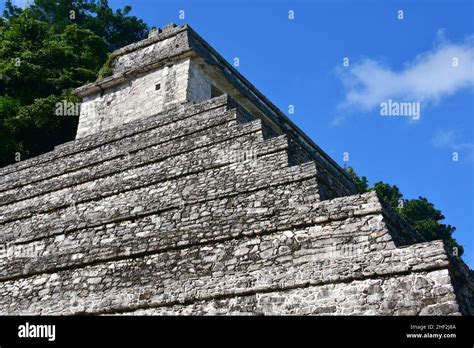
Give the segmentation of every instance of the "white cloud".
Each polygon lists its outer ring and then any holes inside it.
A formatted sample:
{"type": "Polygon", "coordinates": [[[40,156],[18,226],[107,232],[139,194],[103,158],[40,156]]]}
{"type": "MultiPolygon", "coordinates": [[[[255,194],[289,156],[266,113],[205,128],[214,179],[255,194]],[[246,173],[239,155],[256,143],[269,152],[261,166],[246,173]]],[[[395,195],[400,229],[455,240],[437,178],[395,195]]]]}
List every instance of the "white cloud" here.
{"type": "Polygon", "coordinates": [[[446,147],[451,147],[454,143],[455,136],[455,131],[451,130],[447,131],[438,131],[434,136],[431,141],[434,146],[439,148],[446,147]]]}
{"type": "Polygon", "coordinates": [[[433,50],[420,54],[404,66],[400,71],[396,71],[376,60],[370,59],[364,59],[345,68],[338,69],[338,74],[345,88],[345,99],[339,106],[342,110],[355,109],[367,111],[379,107],[380,103],[390,99],[409,102],[432,103],[437,103],[443,97],[451,95],[464,88],[474,86],[474,36],[469,37],[464,43],[458,44],[450,43],[445,39],[442,30],[438,34],[438,41],[433,50]],[[458,66],[453,66],[457,59],[458,66]]]}
{"type": "Polygon", "coordinates": [[[448,148],[453,150],[460,151],[464,150],[471,151],[474,149],[474,143],[468,143],[461,141],[461,135],[459,131],[453,130],[438,130],[435,134],[431,141],[434,146],[440,148],[448,148]]]}
{"type": "Polygon", "coordinates": [[[465,162],[470,163],[474,162],[474,143],[462,141],[462,132],[454,130],[438,130],[435,134],[431,140],[432,145],[438,148],[443,149],[449,149],[449,151],[453,151],[458,153],[459,159],[465,162]]]}

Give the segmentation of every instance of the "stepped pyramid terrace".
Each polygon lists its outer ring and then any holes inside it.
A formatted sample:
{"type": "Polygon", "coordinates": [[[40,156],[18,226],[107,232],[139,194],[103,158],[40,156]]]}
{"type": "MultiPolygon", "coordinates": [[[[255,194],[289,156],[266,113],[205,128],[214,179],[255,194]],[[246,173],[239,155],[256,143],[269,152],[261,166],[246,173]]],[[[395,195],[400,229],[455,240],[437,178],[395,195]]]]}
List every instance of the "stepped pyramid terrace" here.
{"type": "Polygon", "coordinates": [[[171,25],[150,31],[149,38],[114,51],[111,57],[111,75],[73,91],[82,101],[76,140],[55,147],[54,151],[0,169],[0,242],[5,248],[0,264],[0,313],[4,315],[100,314],[163,315],[474,315],[473,272],[439,241],[426,241],[380,199],[375,192],[357,195],[354,183],[345,171],[187,25],[171,25]]]}

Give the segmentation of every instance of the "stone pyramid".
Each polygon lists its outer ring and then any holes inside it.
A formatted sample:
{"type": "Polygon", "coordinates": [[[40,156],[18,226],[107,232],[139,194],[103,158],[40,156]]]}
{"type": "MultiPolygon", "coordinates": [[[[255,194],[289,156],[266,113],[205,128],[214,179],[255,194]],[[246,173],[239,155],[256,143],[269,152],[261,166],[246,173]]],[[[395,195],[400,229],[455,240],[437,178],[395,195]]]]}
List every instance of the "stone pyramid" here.
{"type": "Polygon", "coordinates": [[[0,313],[40,315],[60,314],[195,315],[219,314],[252,315],[454,315],[474,313],[472,271],[438,241],[427,242],[413,230],[374,193],[356,194],[354,184],[345,172],[292,122],[187,25],[172,25],[151,31],[148,38],[113,52],[111,59],[112,75],[77,89],[74,93],[83,100],[76,140],[58,146],[52,152],[0,169],[0,242],[2,246],[0,269],[0,313]]]}

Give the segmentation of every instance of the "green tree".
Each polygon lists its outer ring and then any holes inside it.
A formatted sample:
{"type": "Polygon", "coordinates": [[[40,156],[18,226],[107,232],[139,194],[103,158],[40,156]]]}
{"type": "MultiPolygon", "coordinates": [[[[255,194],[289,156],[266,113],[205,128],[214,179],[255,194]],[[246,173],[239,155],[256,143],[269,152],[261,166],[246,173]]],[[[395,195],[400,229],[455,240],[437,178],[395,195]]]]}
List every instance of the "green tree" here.
{"type": "Polygon", "coordinates": [[[367,178],[364,176],[360,177],[357,175],[352,167],[344,165],[344,168],[346,172],[347,172],[354,182],[356,186],[356,189],[358,193],[364,193],[368,191],[369,190],[369,186],[367,178]]]}
{"type": "Polygon", "coordinates": [[[30,6],[25,9],[18,8],[9,0],[5,2],[4,17],[0,21],[0,166],[12,163],[18,151],[23,159],[49,151],[58,144],[74,139],[78,121],[78,117],[59,117],[55,115],[56,105],[64,100],[78,102],[70,93],[73,89],[96,79],[99,73],[106,74],[108,69],[101,69],[107,61],[110,51],[143,38],[148,30],[148,26],[142,21],[129,15],[131,8],[127,7],[113,11],[106,0],[37,0],[30,6]]]}
{"type": "Polygon", "coordinates": [[[73,139],[78,117],[59,117],[55,115],[55,105],[63,100],[72,100],[70,93],[73,88],[94,80],[97,74],[107,57],[107,45],[105,40],[96,35],[92,31],[78,28],[75,24],[66,26],[62,33],[56,34],[47,23],[34,19],[26,9],[19,16],[10,18],[4,25],[0,33],[0,40],[2,44],[0,48],[0,121],[0,130],[5,146],[0,149],[1,164],[12,163],[16,151],[21,153],[22,158],[37,155],[50,150],[57,144],[73,139]]]}
{"type": "Polygon", "coordinates": [[[451,249],[455,247],[458,248],[459,255],[463,255],[464,249],[452,236],[452,235],[456,228],[450,225],[444,224],[441,222],[445,219],[440,210],[436,209],[433,204],[423,197],[416,199],[406,200],[403,205],[399,210],[399,213],[420,233],[429,241],[433,240],[442,239],[451,249]]]}
{"type": "Polygon", "coordinates": [[[402,194],[397,186],[388,184],[381,181],[375,184],[372,188],[369,188],[370,191],[376,191],[380,197],[382,197],[385,202],[390,205],[393,209],[397,210],[402,204],[402,199],[403,195],[402,194]]]}
{"type": "Polygon", "coordinates": [[[5,8],[3,12],[3,17],[7,19],[17,16],[21,14],[22,10],[21,8],[14,5],[11,1],[12,0],[7,0],[5,3],[5,8]]]}
{"type": "Polygon", "coordinates": [[[8,163],[12,161],[16,153],[22,151],[20,143],[16,142],[12,136],[10,130],[7,128],[6,121],[17,114],[20,105],[19,104],[18,100],[7,96],[0,96],[0,163],[8,163]]]}
{"type": "Polygon", "coordinates": [[[367,178],[358,176],[352,167],[345,166],[344,168],[353,180],[359,193],[374,191],[389,205],[403,217],[411,227],[421,234],[428,241],[442,239],[451,249],[456,247],[460,256],[464,253],[464,248],[451,236],[456,228],[453,226],[442,223],[445,218],[440,211],[434,207],[434,204],[429,202],[426,198],[422,197],[407,200],[403,199],[403,195],[397,186],[388,184],[381,181],[376,183],[373,187],[370,187],[367,178]]]}
{"type": "MultiPolygon", "coordinates": [[[[110,51],[124,46],[142,39],[146,36],[149,29],[148,25],[141,20],[134,16],[130,16],[131,6],[126,6],[122,9],[111,10],[107,0],[34,0],[36,1],[27,9],[34,18],[46,23],[57,33],[61,33],[68,25],[75,24],[82,29],[88,29],[106,41],[110,51]]],[[[7,18],[18,16],[20,10],[11,5],[10,1],[7,1],[7,8],[4,15],[7,18]]]]}

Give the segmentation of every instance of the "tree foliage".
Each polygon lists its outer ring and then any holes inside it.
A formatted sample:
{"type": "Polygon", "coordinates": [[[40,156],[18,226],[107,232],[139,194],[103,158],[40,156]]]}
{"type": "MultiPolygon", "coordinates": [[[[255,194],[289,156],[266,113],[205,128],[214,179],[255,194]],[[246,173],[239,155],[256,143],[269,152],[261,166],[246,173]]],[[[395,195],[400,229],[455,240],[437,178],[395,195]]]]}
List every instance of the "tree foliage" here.
{"type": "Polygon", "coordinates": [[[344,168],[354,182],[356,186],[357,191],[360,193],[364,193],[368,191],[369,190],[369,186],[367,178],[365,176],[359,177],[355,172],[353,168],[349,166],[345,166],[344,168]]]}
{"type": "Polygon", "coordinates": [[[449,248],[458,248],[458,254],[462,255],[464,251],[463,247],[459,245],[452,235],[456,228],[453,226],[442,223],[445,218],[439,210],[435,208],[433,203],[430,203],[425,197],[419,197],[416,199],[403,199],[403,195],[397,186],[388,184],[380,181],[376,183],[371,188],[365,176],[359,177],[351,166],[344,168],[351,177],[355,183],[359,193],[363,193],[371,191],[376,191],[381,198],[396,211],[418,232],[428,241],[437,240],[442,239],[449,248]]]}
{"type": "MultiPolygon", "coordinates": [[[[144,38],[149,29],[146,23],[134,16],[130,16],[131,6],[126,6],[122,9],[111,10],[107,0],[36,0],[27,10],[33,18],[48,24],[53,29],[55,33],[62,33],[68,25],[75,24],[81,29],[87,29],[105,40],[108,46],[109,51],[111,51],[144,38]]],[[[10,1],[7,1],[4,13],[5,18],[17,17],[22,10],[12,5],[10,1]]]]}
{"type": "Polygon", "coordinates": [[[55,115],[55,106],[63,100],[78,102],[70,93],[75,88],[95,80],[106,62],[111,50],[144,38],[148,28],[143,21],[128,15],[131,9],[129,6],[113,11],[106,0],[36,0],[32,5],[24,9],[15,6],[7,0],[0,24],[0,166],[13,163],[16,153],[20,153],[22,159],[40,154],[52,150],[55,145],[74,139],[78,118],[69,116],[59,117],[55,115]]]}

